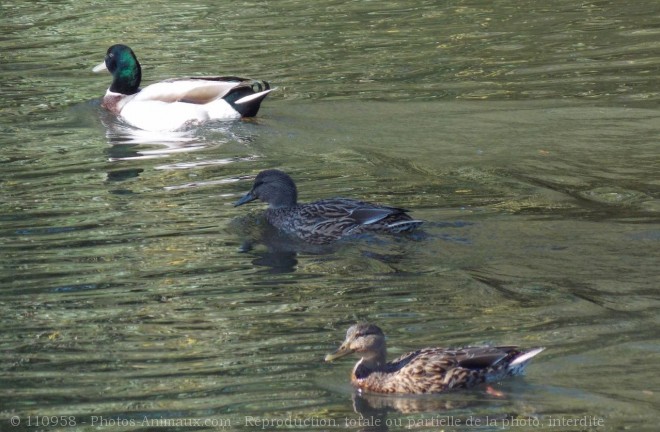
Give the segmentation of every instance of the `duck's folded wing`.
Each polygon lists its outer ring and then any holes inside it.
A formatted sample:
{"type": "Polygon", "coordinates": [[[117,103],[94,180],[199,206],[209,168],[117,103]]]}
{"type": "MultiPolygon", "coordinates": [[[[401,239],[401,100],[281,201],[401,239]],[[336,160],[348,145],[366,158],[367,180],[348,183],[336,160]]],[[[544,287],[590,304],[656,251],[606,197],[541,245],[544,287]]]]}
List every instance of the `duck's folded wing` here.
{"type": "Polygon", "coordinates": [[[373,224],[392,215],[401,214],[405,214],[407,210],[399,208],[378,205],[346,198],[332,198],[314,202],[308,206],[310,213],[314,213],[313,217],[321,219],[339,219],[346,218],[352,220],[355,225],[368,225],[373,224]]]}
{"type": "Polygon", "coordinates": [[[468,347],[459,349],[445,348],[427,348],[405,354],[389,363],[391,368],[400,369],[398,368],[414,371],[421,370],[416,373],[433,374],[443,374],[455,368],[471,370],[474,369],[484,369],[496,365],[507,356],[507,352],[502,350],[497,347],[468,347]]]}
{"type": "Polygon", "coordinates": [[[457,366],[468,369],[484,369],[495,365],[508,356],[510,351],[516,348],[512,346],[510,347],[468,347],[458,350],[453,353],[457,362],[457,366]]]}
{"type": "Polygon", "coordinates": [[[354,219],[357,224],[368,225],[378,222],[392,215],[399,214],[404,214],[405,210],[396,208],[384,207],[363,206],[353,209],[350,213],[350,217],[354,219]]]}
{"type": "Polygon", "coordinates": [[[184,102],[196,104],[206,104],[220,98],[224,97],[234,90],[240,88],[252,88],[256,85],[259,89],[265,85],[251,80],[234,77],[216,77],[206,78],[184,78],[172,79],[152,84],[144,88],[137,94],[135,99],[141,101],[158,101],[170,103],[175,102],[184,102]]]}

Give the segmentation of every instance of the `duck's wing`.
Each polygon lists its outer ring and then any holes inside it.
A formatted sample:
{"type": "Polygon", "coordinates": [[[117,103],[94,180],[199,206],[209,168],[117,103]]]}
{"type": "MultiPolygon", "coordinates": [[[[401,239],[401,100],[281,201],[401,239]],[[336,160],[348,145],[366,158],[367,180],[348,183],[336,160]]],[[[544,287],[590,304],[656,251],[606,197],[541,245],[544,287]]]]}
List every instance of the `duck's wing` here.
{"type": "Polygon", "coordinates": [[[356,226],[360,226],[381,225],[380,228],[392,232],[398,233],[410,231],[418,227],[423,224],[422,220],[414,219],[407,214],[408,210],[403,208],[383,206],[358,201],[347,217],[354,221],[356,226]]]}
{"type": "Polygon", "coordinates": [[[473,370],[478,369],[486,369],[495,366],[505,358],[513,356],[519,352],[515,346],[498,347],[480,346],[482,347],[469,347],[453,349],[449,348],[427,348],[405,354],[393,361],[389,363],[390,367],[399,369],[404,368],[412,370],[424,369],[426,373],[433,372],[437,374],[443,374],[451,369],[460,368],[473,370]]]}
{"type": "Polygon", "coordinates": [[[367,226],[380,225],[378,229],[383,229],[390,232],[399,233],[410,231],[418,227],[423,224],[422,220],[413,219],[407,214],[408,210],[401,208],[384,206],[380,206],[368,203],[362,203],[349,213],[348,218],[354,221],[356,227],[367,226]]]}
{"type": "Polygon", "coordinates": [[[452,353],[456,361],[456,366],[459,367],[469,369],[484,369],[492,367],[496,365],[504,359],[510,356],[511,354],[516,348],[515,346],[505,347],[491,347],[486,346],[482,347],[468,347],[457,350],[452,353]]]}
{"type": "Polygon", "coordinates": [[[370,203],[343,198],[332,198],[318,201],[300,206],[295,230],[300,233],[304,233],[304,237],[320,242],[336,240],[342,237],[362,232],[362,228],[368,227],[399,232],[409,230],[421,224],[422,221],[414,220],[407,215],[405,209],[375,205],[370,203]]]}
{"type": "Polygon", "coordinates": [[[221,98],[228,98],[235,93],[234,103],[243,103],[240,99],[248,99],[244,102],[250,102],[249,95],[260,95],[262,100],[271,90],[267,82],[235,77],[187,77],[167,80],[152,84],[142,89],[136,96],[135,100],[144,101],[157,101],[169,103],[176,102],[183,102],[195,104],[206,104],[221,98]]]}
{"type": "Polygon", "coordinates": [[[404,209],[389,207],[371,205],[366,203],[361,203],[363,204],[350,211],[349,215],[354,219],[357,224],[364,225],[368,225],[376,223],[390,216],[397,215],[402,215],[408,212],[404,209]]]}
{"type": "Polygon", "coordinates": [[[374,224],[390,216],[406,214],[407,210],[393,207],[381,206],[375,204],[344,198],[334,198],[317,201],[308,205],[309,209],[314,212],[314,216],[320,220],[338,220],[345,219],[356,225],[369,225],[374,224]]]}

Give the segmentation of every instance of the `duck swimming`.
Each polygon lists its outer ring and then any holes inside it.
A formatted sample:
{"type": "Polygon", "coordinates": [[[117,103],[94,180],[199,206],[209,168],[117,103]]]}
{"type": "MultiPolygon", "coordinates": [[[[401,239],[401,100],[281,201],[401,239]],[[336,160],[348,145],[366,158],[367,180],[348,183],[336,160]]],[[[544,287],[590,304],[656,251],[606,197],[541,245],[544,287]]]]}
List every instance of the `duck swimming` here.
{"type": "Polygon", "coordinates": [[[297,202],[297,188],[290,176],[279,170],[271,169],[260,172],[255,179],[252,189],[233,206],[239,206],[257,199],[266,202],[269,206],[266,212],[266,218],[269,223],[281,231],[313,244],[327,244],[340,239],[368,232],[397,233],[411,231],[424,222],[410,218],[405,209],[390,207],[344,198],[331,198],[303,204],[297,202]]]}
{"type": "Polygon", "coordinates": [[[407,394],[438,393],[463,388],[469,388],[481,383],[495,381],[510,376],[522,374],[530,359],[540,353],[545,348],[536,348],[526,351],[514,346],[483,346],[459,348],[426,348],[407,353],[390,362],[386,362],[386,353],[385,336],[379,327],[372,324],[361,323],[352,326],[348,329],[345,340],[335,352],[327,355],[324,360],[329,362],[349,354],[356,353],[362,356],[351,373],[351,382],[357,389],[377,393],[396,393],[407,394]]]}
{"type": "Polygon", "coordinates": [[[108,48],[104,62],[92,69],[96,73],[106,69],[113,75],[113,80],[102,101],[102,106],[120,117],[131,125],[141,129],[155,131],[172,130],[214,119],[235,119],[243,117],[252,117],[256,115],[263,100],[271,90],[268,82],[236,77],[191,77],[171,79],[155,83],[140,89],[141,75],[141,66],[131,48],[125,45],[117,44],[108,48]]]}

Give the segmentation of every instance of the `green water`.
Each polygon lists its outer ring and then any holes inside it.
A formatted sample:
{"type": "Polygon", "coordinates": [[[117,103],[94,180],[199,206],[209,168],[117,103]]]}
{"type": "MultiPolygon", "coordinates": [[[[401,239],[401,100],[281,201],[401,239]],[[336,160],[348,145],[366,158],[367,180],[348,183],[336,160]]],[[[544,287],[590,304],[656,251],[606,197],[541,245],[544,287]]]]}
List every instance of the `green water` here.
{"type": "Polygon", "coordinates": [[[654,1],[473,1],[341,1],[215,2],[4,2],[0,7],[0,385],[0,430],[391,430],[654,430],[658,423],[660,182],[658,176],[660,6],[654,1]],[[355,358],[325,365],[322,358],[340,343],[348,326],[358,320],[374,321],[386,331],[391,358],[418,347],[490,343],[545,347],[523,378],[497,383],[495,395],[482,389],[421,398],[356,396],[348,381],[355,358]],[[111,76],[90,73],[110,44],[130,44],[142,63],[144,83],[181,75],[230,74],[268,80],[275,88],[255,120],[210,124],[184,134],[147,134],[126,128],[98,106],[111,76]],[[306,249],[272,240],[260,225],[261,203],[235,208],[231,204],[251,187],[251,176],[268,167],[286,170],[297,182],[301,202],[339,195],[404,207],[427,222],[422,233],[412,237],[349,242],[328,250],[306,249]]]}

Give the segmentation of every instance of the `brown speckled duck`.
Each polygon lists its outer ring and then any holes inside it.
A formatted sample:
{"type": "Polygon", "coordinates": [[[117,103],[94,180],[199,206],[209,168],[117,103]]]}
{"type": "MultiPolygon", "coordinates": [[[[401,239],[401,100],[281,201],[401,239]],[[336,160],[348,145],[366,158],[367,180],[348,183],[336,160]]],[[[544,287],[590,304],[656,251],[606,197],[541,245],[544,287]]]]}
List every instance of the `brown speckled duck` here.
{"type": "Polygon", "coordinates": [[[275,169],[261,171],[255,179],[252,189],[233,205],[239,206],[257,199],[269,203],[266,213],[267,222],[280,230],[312,244],[327,244],[340,239],[369,232],[396,233],[411,231],[424,222],[410,218],[405,209],[385,206],[344,198],[331,198],[305,204],[297,203],[297,190],[294,182],[288,174],[275,169]]]}
{"type": "Polygon", "coordinates": [[[530,359],[545,349],[537,348],[525,351],[513,346],[505,346],[493,347],[487,346],[456,348],[426,348],[407,353],[391,362],[386,362],[386,347],[384,334],[377,325],[362,323],[351,326],[348,330],[345,341],[335,352],[326,356],[325,361],[331,361],[352,353],[358,353],[361,357],[351,373],[351,382],[359,390],[380,393],[418,394],[446,392],[453,389],[468,388],[481,383],[499,380],[505,377],[522,374],[530,359]]]}

